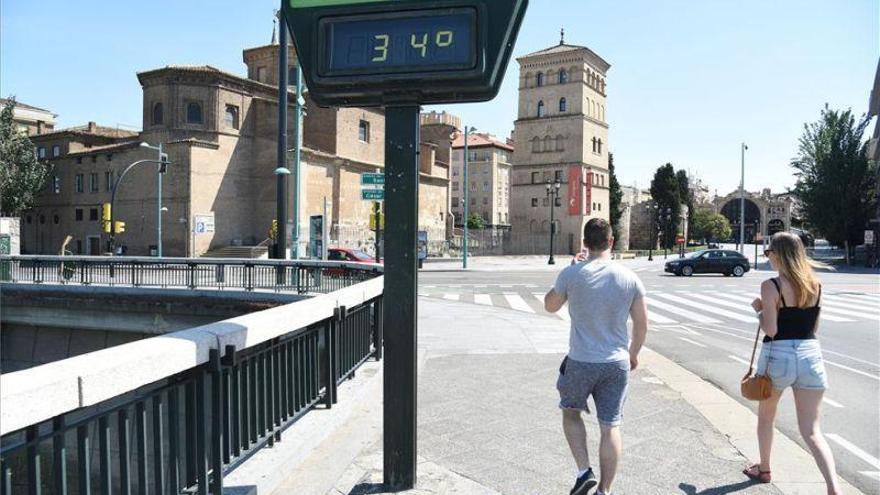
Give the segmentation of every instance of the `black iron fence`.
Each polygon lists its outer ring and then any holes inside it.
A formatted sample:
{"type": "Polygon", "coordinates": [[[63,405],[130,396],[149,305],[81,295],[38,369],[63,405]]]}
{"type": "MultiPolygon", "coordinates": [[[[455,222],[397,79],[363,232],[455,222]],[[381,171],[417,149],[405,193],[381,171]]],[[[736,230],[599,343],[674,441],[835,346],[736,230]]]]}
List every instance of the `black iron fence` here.
{"type": "Polygon", "coordinates": [[[279,292],[312,293],[328,293],[381,275],[381,266],[369,264],[297,260],[204,259],[132,257],[54,256],[0,256],[0,281],[54,284],[69,284],[201,289],[221,289],[268,290],[279,292]]]}
{"type": "Polygon", "coordinates": [[[282,441],[282,433],[288,426],[319,404],[329,409],[336,401],[338,384],[354,375],[357,368],[370,358],[381,359],[383,301],[381,296],[352,308],[338,307],[334,316],[241,351],[229,345],[221,352],[212,348],[208,362],[94,406],[73,411],[5,435],[0,441],[0,494],[141,494],[222,493],[223,477],[258,449],[282,441]]]}

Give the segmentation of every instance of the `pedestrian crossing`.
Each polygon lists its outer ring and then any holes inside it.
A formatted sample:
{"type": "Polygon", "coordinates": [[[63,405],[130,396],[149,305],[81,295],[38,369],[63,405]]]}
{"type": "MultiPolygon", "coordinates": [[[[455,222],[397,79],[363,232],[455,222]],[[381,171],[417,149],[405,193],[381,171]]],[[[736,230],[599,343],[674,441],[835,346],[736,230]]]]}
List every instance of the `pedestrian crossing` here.
{"type": "MultiPolygon", "coordinates": [[[[658,325],[676,325],[692,323],[703,324],[721,324],[731,322],[754,324],[758,322],[750,304],[757,294],[743,290],[707,291],[670,290],[665,292],[652,291],[646,299],[649,310],[649,322],[658,325]]],[[[547,313],[543,307],[544,292],[536,292],[533,285],[506,285],[497,293],[482,292],[480,287],[473,287],[471,291],[444,292],[449,287],[433,287],[435,291],[420,293],[422,296],[508,309],[524,313],[550,316],[566,321],[570,321],[567,305],[555,314],[547,313]]],[[[858,294],[823,294],[820,318],[825,322],[844,323],[873,322],[880,325],[880,295],[858,294]]]]}

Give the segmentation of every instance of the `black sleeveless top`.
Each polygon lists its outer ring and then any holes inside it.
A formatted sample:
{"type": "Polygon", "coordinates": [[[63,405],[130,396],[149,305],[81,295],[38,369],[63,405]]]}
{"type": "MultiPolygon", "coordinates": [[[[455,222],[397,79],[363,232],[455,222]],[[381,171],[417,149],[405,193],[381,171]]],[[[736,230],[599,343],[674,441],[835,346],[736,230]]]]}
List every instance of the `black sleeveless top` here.
{"type": "Polygon", "coordinates": [[[778,291],[781,299],[782,305],[778,312],[777,327],[777,335],[772,339],[766,336],[762,341],[769,342],[773,340],[815,339],[815,331],[820,311],[821,287],[820,284],[816,305],[808,308],[790,307],[787,306],[779,283],[776,279],[771,279],[778,291]]]}

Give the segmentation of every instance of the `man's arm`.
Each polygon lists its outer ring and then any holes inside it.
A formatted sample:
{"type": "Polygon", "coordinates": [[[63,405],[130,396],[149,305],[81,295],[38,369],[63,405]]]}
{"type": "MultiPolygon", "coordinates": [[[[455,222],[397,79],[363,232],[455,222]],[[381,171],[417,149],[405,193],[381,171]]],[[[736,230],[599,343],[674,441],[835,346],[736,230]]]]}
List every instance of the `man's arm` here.
{"type": "Polygon", "coordinates": [[[644,297],[639,296],[634,299],[630,309],[630,315],[633,321],[632,338],[630,346],[630,360],[631,370],[635,370],[638,366],[638,355],[646,340],[648,328],[647,305],[644,297]]]}
{"type": "Polygon", "coordinates": [[[554,313],[561,309],[567,300],[567,296],[558,294],[553,288],[545,295],[544,302],[544,307],[547,312],[554,313]]]}

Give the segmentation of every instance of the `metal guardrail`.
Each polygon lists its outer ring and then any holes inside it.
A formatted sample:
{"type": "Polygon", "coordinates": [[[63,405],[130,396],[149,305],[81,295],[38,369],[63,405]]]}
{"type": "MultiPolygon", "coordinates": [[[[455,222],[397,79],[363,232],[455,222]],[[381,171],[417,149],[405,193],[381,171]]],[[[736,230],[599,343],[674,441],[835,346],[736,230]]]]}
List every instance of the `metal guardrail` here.
{"type": "Polygon", "coordinates": [[[200,289],[217,289],[270,290],[278,292],[313,293],[328,293],[382,275],[382,265],[302,260],[267,260],[208,258],[191,259],[185,258],[64,256],[0,256],[0,282],[96,285],[200,289]]]}
{"type": "Polygon", "coordinates": [[[383,299],[382,295],[351,308],[338,307],[331,317],[242,350],[227,345],[221,356],[219,349],[211,349],[208,362],[92,406],[71,411],[5,435],[0,441],[0,494],[29,494],[108,493],[141,494],[222,493],[223,476],[260,448],[281,440],[283,430],[319,403],[329,408],[336,402],[338,384],[354,375],[356,368],[372,357],[381,360],[383,299]]]}

